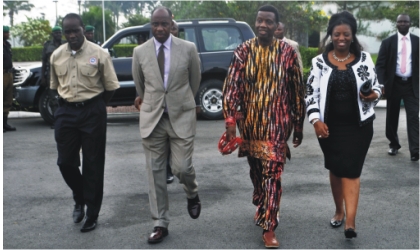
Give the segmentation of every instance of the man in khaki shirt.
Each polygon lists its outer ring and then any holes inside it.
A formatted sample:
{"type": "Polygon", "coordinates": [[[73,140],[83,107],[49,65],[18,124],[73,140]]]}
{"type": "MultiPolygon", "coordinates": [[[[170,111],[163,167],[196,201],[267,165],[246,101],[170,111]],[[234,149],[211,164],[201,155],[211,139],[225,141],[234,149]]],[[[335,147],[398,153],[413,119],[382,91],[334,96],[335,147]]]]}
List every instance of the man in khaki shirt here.
{"type": "Polygon", "coordinates": [[[74,224],[82,221],[85,215],[84,205],[87,205],[86,219],[81,229],[82,233],[95,229],[102,201],[103,191],[106,138],[106,122],[107,116],[106,105],[119,85],[110,56],[98,46],[88,41],[84,36],[84,25],[79,15],[71,13],[65,16],[62,21],[63,31],[68,43],[61,46],[54,51],[50,58],[51,70],[51,77],[50,88],[54,96],[59,95],[59,106],[54,114],[55,122],[55,139],[57,143],[58,155],[57,163],[64,179],[73,192],[73,197],[76,203],[73,213],[74,224]],[[83,159],[82,174],[79,169],[80,162],[79,153],[81,147],[83,152],[83,159]]]}

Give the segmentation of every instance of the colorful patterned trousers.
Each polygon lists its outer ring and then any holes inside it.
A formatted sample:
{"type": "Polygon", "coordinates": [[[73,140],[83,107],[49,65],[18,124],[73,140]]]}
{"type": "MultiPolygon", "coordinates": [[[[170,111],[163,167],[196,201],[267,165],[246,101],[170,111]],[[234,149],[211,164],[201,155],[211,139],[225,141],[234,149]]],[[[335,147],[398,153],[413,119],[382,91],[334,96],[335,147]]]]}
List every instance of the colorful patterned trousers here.
{"type": "Polygon", "coordinates": [[[254,187],[252,203],[257,206],[256,213],[254,218],[255,224],[261,227],[265,230],[274,231],[278,225],[279,219],[280,200],[282,192],[281,181],[281,177],[284,167],[284,163],[254,158],[249,156],[247,157],[250,168],[250,176],[254,187]]]}

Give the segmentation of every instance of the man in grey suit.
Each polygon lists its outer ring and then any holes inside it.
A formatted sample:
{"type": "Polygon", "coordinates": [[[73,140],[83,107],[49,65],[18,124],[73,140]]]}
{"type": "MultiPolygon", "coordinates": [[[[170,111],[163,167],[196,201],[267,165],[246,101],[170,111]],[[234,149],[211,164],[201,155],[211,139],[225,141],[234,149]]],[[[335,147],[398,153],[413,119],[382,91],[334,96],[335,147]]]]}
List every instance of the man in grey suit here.
{"type": "Polygon", "coordinates": [[[168,153],[168,142],[170,146],[172,171],[182,185],[187,195],[187,209],[190,216],[194,219],[199,217],[201,208],[195,172],[192,162],[193,147],[196,130],[196,106],[194,98],[198,90],[201,78],[200,61],[195,45],[190,42],[174,37],[170,33],[173,24],[171,11],[167,7],[159,6],[152,12],[151,21],[151,27],[154,38],[134,48],[132,69],[134,82],[139,95],[135,101],[135,105],[140,111],[140,133],[146,157],[146,165],[149,182],[149,200],[151,213],[154,224],[154,229],[148,239],[149,243],[161,242],[168,235],[169,215],[169,207],[166,178],[166,165],[168,153]]]}

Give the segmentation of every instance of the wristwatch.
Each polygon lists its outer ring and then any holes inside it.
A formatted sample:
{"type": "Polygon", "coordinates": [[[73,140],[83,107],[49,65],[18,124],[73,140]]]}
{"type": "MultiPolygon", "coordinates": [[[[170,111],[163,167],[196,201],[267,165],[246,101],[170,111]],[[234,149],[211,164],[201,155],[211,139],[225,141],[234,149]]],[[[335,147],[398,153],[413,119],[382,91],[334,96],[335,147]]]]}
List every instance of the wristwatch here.
{"type": "Polygon", "coordinates": [[[310,122],[313,126],[315,123],[319,121],[319,120],[320,119],[316,118],[311,121],[310,122]]]}

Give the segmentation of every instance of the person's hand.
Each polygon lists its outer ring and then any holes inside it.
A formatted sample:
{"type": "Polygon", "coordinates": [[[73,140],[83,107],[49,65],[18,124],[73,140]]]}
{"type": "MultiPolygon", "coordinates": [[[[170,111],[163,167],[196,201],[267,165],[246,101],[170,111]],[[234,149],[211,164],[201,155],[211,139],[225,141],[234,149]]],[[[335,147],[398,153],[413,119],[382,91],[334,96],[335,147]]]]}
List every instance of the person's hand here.
{"type": "Polygon", "coordinates": [[[142,103],[142,99],[138,96],[137,96],[134,102],[135,108],[140,111],[140,108],[142,103]]]}
{"type": "Polygon", "coordinates": [[[294,148],[298,147],[301,143],[303,138],[303,133],[301,132],[294,132],[293,137],[293,146],[294,148]]]}
{"type": "Polygon", "coordinates": [[[321,139],[328,138],[329,136],[329,131],[328,127],[324,122],[320,121],[319,121],[315,123],[314,126],[316,136],[321,139]]]}
{"type": "Polygon", "coordinates": [[[366,102],[370,102],[374,101],[379,97],[377,93],[375,91],[371,90],[370,94],[368,96],[364,96],[361,92],[359,92],[359,96],[362,101],[366,102]]]}
{"type": "Polygon", "coordinates": [[[231,139],[236,137],[236,126],[228,126],[226,129],[226,139],[228,143],[231,139]]]}

